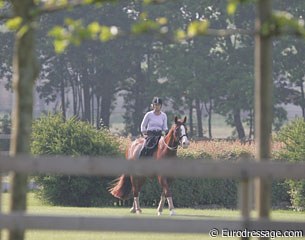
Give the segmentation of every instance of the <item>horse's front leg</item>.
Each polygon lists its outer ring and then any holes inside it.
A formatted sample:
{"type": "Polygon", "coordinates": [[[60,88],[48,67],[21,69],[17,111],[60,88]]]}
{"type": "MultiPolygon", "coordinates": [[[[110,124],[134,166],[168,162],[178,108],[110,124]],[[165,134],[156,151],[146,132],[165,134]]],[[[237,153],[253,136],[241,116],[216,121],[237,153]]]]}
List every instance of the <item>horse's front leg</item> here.
{"type": "MultiPolygon", "coordinates": [[[[170,190],[167,178],[160,176],[159,175],[158,179],[161,186],[162,186],[165,197],[163,197],[167,199],[168,207],[170,212],[170,216],[172,216],[176,214],[174,208],[173,200],[171,191],[170,190]]],[[[158,214],[159,216],[159,211],[158,214]]],[[[161,197],[162,199],[162,196],[161,197]]],[[[165,199],[164,200],[165,202],[165,199]]]]}
{"type": "Polygon", "coordinates": [[[136,208],[134,198],[133,200],[133,204],[131,208],[130,209],[130,213],[136,213],[136,208]]]}
{"type": "Polygon", "coordinates": [[[158,216],[162,215],[163,210],[166,198],[164,192],[161,193],[160,201],[158,206],[157,211],[158,216]]]}
{"type": "Polygon", "coordinates": [[[145,180],[145,178],[143,178],[135,177],[131,176],[132,189],[133,193],[133,205],[131,209],[130,210],[131,213],[135,213],[139,214],[143,212],[142,211],[140,207],[139,197],[141,188],[145,180]]]}

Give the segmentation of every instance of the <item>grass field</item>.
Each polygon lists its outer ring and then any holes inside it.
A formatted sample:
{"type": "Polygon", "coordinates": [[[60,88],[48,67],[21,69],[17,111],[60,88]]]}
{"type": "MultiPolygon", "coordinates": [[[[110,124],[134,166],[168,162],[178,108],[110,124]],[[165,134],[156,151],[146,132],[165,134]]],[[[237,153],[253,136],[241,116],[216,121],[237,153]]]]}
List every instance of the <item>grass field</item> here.
{"type": "MultiPolygon", "coordinates": [[[[100,240],[109,240],[121,239],[128,240],[133,240],[137,239],[142,240],[193,240],[216,239],[224,239],[222,238],[212,238],[207,235],[201,234],[173,234],[145,233],[131,233],[109,232],[83,232],[61,231],[26,231],[26,240],[100,240]]],[[[131,216],[127,208],[88,208],[66,207],[61,207],[45,205],[38,200],[32,192],[28,196],[28,213],[34,214],[55,215],[53,214],[68,215],[101,216],[131,216]]],[[[212,210],[210,209],[177,209],[177,216],[174,218],[195,219],[213,219],[219,217],[227,217],[231,219],[235,219],[239,217],[239,213],[237,210],[221,209],[212,210]]],[[[277,220],[289,220],[293,221],[295,220],[304,221],[304,213],[282,210],[276,210],[278,211],[273,211],[271,217],[277,220]]],[[[144,208],[142,216],[136,216],[139,217],[153,217],[160,218],[156,216],[156,209],[148,208],[144,208]]],[[[7,213],[9,206],[9,197],[7,193],[4,193],[2,199],[2,211],[7,213]]],[[[2,236],[2,240],[7,239],[7,232],[3,231],[2,236]]],[[[166,215],[169,211],[165,211],[164,214],[161,218],[170,218],[166,215]]],[[[293,238],[296,239],[305,239],[303,238],[293,238]]],[[[229,238],[233,240],[238,238],[229,238]]]]}

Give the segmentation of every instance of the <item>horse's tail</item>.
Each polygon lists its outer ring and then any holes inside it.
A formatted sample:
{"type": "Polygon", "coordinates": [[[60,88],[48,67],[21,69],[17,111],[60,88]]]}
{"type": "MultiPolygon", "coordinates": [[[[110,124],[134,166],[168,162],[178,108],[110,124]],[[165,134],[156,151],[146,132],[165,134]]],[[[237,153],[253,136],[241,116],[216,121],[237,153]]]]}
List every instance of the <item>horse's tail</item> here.
{"type": "Polygon", "coordinates": [[[132,187],[131,181],[129,176],[122,175],[122,176],[114,180],[113,185],[109,188],[109,192],[115,197],[124,200],[129,199],[132,187]]]}

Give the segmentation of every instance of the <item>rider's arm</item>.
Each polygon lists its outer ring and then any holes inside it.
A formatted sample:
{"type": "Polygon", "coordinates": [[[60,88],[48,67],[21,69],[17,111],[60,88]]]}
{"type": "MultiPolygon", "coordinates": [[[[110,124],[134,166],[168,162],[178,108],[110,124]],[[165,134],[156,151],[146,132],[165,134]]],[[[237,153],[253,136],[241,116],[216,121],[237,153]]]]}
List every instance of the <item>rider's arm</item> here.
{"type": "Polygon", "coordinates": [[[165,136],[168,132],[167,117],[168,116],[164,113],[163,123],[162,130],[163,131],[165,132],[165,136]]]}
{"type": "Polygon", "coordinates": [[[149,119],[149,113],[146,113],[142,121],[141,126],[141,131],[142,135],[146,135],[147,133],[147,127],[149,119]]]}

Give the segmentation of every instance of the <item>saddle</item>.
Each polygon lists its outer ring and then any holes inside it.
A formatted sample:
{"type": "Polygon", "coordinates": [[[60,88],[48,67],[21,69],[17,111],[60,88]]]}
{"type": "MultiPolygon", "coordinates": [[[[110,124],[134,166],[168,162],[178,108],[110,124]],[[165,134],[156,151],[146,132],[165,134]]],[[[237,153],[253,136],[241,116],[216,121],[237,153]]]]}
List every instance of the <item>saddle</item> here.
{"type": "Polygon", "coordinates": [[[160,131],[149,131],[147,132],[147,136],[145,139],[144,145],[140,155],[140,157],[149,157],[153,156],[153,154],[157,148],[159,141],[162,135],[162,132],[160,131]]]}

